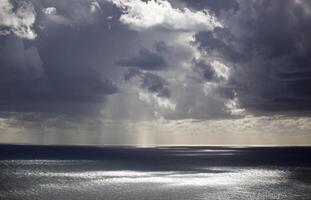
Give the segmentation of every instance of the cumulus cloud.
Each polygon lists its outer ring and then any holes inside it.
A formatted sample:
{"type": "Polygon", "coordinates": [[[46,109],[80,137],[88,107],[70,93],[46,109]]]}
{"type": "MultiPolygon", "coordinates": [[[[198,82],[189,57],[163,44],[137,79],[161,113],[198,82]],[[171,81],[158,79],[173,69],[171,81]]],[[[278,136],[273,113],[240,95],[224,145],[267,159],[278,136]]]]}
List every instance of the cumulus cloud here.
{"type": "Polygon", "coordinates": [[[167,66],[166,62],[162,55],[152,52],[149,50],[144,48],[139,51],[139,55],[125,59],[119,59],[121,60],[115,62],[116,65],[122,66],[133,67],[137,67],[146,70],[162,70],[166,68],[167,66]]]}
{"type": "Polygon", "coordinates": [[[208,63],[202,60],[197,60],[199,61],[194,60],[194,70],[201,74],[205,80],[218,83],[223,82],[223,83],[227,82],[230,76],[230,71],[229,67],[222,63],[218,61],[217,60],[210,63],[208,63]]]}
{"type": "Polygon", "coordinates": [[[194,61],[194,69],[196,72],[197,70],[199,74],[203,76],[203,78],[207,80],[207,81],[211,81],[216,79],[217,81],[217,76],[215,71],[212,66],[208,63],[206,63],[203,61],[194,61]]]}
{"type": "MultiPolygon", "coordinates": [[[[138,79],[138,83],[134,81],[126,82],[134,85],[133,88],[140,87],[143,91],[139,97],[152,106],[160,102],[155,98],[165,99],[158,96],[158,93],[148,89],[142,86],[141,82],[149,79],[143,79],[144,71],[150,71],[169,83],[169,90],[164,90],[169,96],[169,101],[175,106],[168,106],[175,109],[157,109],[155,106],[154,109],[159,115],[169,119],[192,118],[213,118],[229,116],[231,111],[227,104],[231,101],[234,95],[229,86],[225,85],[228,80],[229,71],[224,63],[208,61],[211,65],[215,73],[215,79],[219,79],[211,84],[202,84],[192,80],[187,80],[191,77],[195,76],[192,70],[193,60],[200,59],[202,52],[199,51],[195,45],[192,45],[193,37],[196,31],[205,30],[211,30],[218,26],[210,26],[209,21],[206,19],[203,26],[193,26],[190,24],[182,25],[182,28],[167,24],[172,22],[168,16],[168,23],[166,19],[156,24],[151,24],[143,28],[134,28],[132,24],[124,22],[122,17],[131,11],[120,4],[134,6],[135,2],[140,5],[139,12],[144,17],[145,13],[151,13],[150,8],[158,4],[170,9],[173,15],[177,13],[179,20],[184,18],[178,14],[186,15],[194,23],[198,23],[195,13],[204,13],[207,17],[208,12],[204,11],[193,12],[182,7],[178,8],[173,6],[169,1],[120,1],[119,5],[121,12],[120,22],[126,25],[137,32],[143,42],[145,48],[144,52],[150,52],[149,54],[140,52],[138,56],[130,56],[125,59],[119,59],[115,64],[120,66],[135,67],[135,70],[129,70],[125,75],[126,80],[138,79]],[[160,60],[165,60],[165,65],[154,64],[156,63],[164,63],[160,60]]],[[[143,22],[148,20],[142,18],[143,22]]],[[[154,12],[159,11],[156,8],[154,12]]],[[[153,81],[160,79],[151,79],[153,81]]],[[[127,86],[127,90],[130,90],[127,86]]]]}
{"type": "MultiPolygon", "coordinates": [[[[32,133],[45,132],[59,143],[64,138],[60,135],[67,131],[72,139],[77,132],[81,135],[80,144],[91,138],[96,142],[112,142],[119,139],[125,143],[133,139],[131,134],[160,132],[163,141],[174,142],[180,133],[198,133],[202,135],[193,141],[209,141],[223,134],[217,141],[222,141],[229,134],[234,140],[239,132],[258,135],[273,130],[275,134],[295,132],[309,133],[310,120],[300,115],[309,115],[311,94],[310,85],[310,12],[311,4],[308,0],[292,1],[244,0],[230,1],[220,0],[198,1],[180,0],[161,1],[151,0],[100,0],[84,1],[68,0],[64,1],[32,0],[28,2],[0,0],[0,129],[18,133],[12,137],[22,139],[19,131],[30,128],[24,133],[30,137],[32,133]],[[255,117],[247,115],[267,110],[272,112],[255,117]],[[176,133],[176,137],[169,139],[167,132],[176,133]],[[277,117],[276,111],[281,112],[285,117],[277,117]],[[212,137],[204,137],[210,133],[212,137]],[[137,120],[132,124],[127,122],[137,120]],[[89,137],[94,132],[94,137],[89,137]]],[[[179,141],[184,144],[194,137],[191,134],[179,141]]],[[[137,135],[138,142],[144,142],[145,136],[137,135]]]]}
{"type": "Polygon", "coordinates": [[[22,1],[18,2],[15,7],[9,0],[1,0],[0,3],[0,35],[7,35],[12,33],[22,38],[33,39],[37,36],[33,29],[33,26],[35,22],[36,18],[36,14],[35,12],[32,4],[28,2],[22,1]]]}
{"type": "Polygon", "coordinates": [[[153,0],[149,1],[133,0],[112,0],[112,2],[123,10],[123,13],[120,18],[121,22],[128,25],[135,30],[141,30],[153,28],[161,28],[167,30],[193,31],[204,30],[210,30],[216,27],[221,26],[220,22],[206,10],[202,11],[198,11],[194,12],[186,8],[181,9],[173,8],[170,2],[166,1],[159,1],[153,0]]]}
{"type": "Polygon", "coordinates": [[[168,83],[161,77],[155,74],[149,73],[145,73],[143,76],[142,84],[141,85],[142,87],[147,89],[151,92],[155,93],[160,97],[170,97],[170,91],[166,86],[168,83]]]}
{"type": "Polygon", "coordinates": [[[159,97],[164,97],[169,98],[171,95],[171,93],[167,86],[168,86],[169,83],[164,79],[160,76],[156,74],[148,72],[144,72],[137,70],[129,69],[124,75],[124,79],[127,81],[129,81],[134,78],[139,78],[140,80],[140,87],[144,88],[142,89],[146,89],[150,92],[155,94],[159,97]]]}
{"type": "Polygon", "coordinates": [[[94,16],[90,11],[87,3],[82,5],[78,3],[66,2],[52,4],[43,2],[33,2],[33,9],[37,11],[38,15],[37,21],[43,28],[37,30],[37,38],[34,40],[26,41],[16,36],[0,36],[0,77],[1,85],[0,102],[1,100],[0,110],[23,112],[68,113],[78,114],[81,115],[91,113],[99,113],[104,106],[107,96],[114,94],[118,92],[118,88],[114,80],[116,76],[112,76],[113,70],[113,61],[114,55],[119,53],[124,56],[130,44],[135,43],[135,36],[125,29],[124,31],[117,31],[117,29],[122,29],[122,27],[115,25],[116,34],[109,30],[106,25],[106,15],[111,15],[116,13],[110,8],[106,8],[107,12],[94,16]],[[87,14],[86,18],[93,16],[94,21],[87,23],[81,18],[76,18],[70,23],[75,8],[83,8],[87,14]],[[49,19],[57,16],[61,16],[66,19],[68,23],[52,23],[49,19]],[[53,15],[55,9],[57,9],[57,14],[53,15]]]}
{"type": "Polygon", "coordinates": [[[157,107],[160,112],[155,111],[154,113],[153,111],[154,118],[152,119],[163,119],[163,113],[166,111],[172,112],[170,111],[175,111],[176,107],[176,103],[172,101],[173,100],[167,98],[163,98],[155,93],[150,93],[143,91],[139,91],[138,95],[140,100],[145,102],[149,104],[150,105],[152,105],[154,110],[155,110],[157,107]]]}
{"type": "MultiPolygon", "coordinates": [[[[236,103],[236,96],[231,87],[229,77],[230,71],[225,62],[205,59],[203,64],[197,68],[199,73],[204,73],[203,77],[208,83],[201,84],[187,79],[188,76],[193,76],[191,69],[194,60],[201,59],[203,54],[191,43],[195,31],[211,31],[216,27],[221,26],[217,19],[213,17],[206,11],[192,11],[186,8],[176,8],[166,1],[120,1],[110,2],[103,1],[79,2],[69,1],[52,4],[46,2],[38,3],[34,1],[35,9],[40,10],[37,22],[43,28],[38,31],[38,39],[32,43],[27,45],[27,50],[30,45],[33,52],[37,51],[37,60],[41,61],[41,66],[37,64],[32,66],[38,66],[37,74],[33,79],[21,80],[14,83],[6,83],[3,87],[15,88],[10,98],[25,103],[25,101],[61,102],[100,103],[105,101],[107,96],[120,92],[124,93],[122,98],[139,88],[141,94],[148,93],[158,102],[162,99],[170,99],[174,104],[174,113],[161,113],[164,117],[173,118],[212,118],[228,115],[236,103]],[[132,12],[138,12],[142,21],[147,22],[151,8],[156,8],[157,14],[169,13],[163,19],[155,24],[149,24],[143,28],[133,30],[133,24],[125,22],[123,17],[132,12]],[[124,72],[127,86],[123,88],[120,78],[124,72]],[[170,29],[170,31],[158,31],[152,28],[170,29]],[[95,8],[106,11],[94,14],[95,8]],[[151,31],[137,31],[144,30],[148,29],[151,31]],[[127,68],[133,69],[126,72],[127,68]],[[114,67],[116,65],[124,67],[114,67]]],[[[140,95],[135,101],[146,95],[140,95]]],[[[9,98],[3,94],[3,99],[9,98]]],[[[162,112],[158,110],[154,112],[162,112]]]]}
{"type": "Polygon", "coordinates": [[[308,1],[268,1],[264,0],[256,1],[244,1],[239,1],[239,8],[236,12],[223,14],[224,27],[219,27],[210,32],[200,32],[196,34],[196,41],[200,49],[204,51],[209,55],[210,59],[220,60],[228,65],[232,69],[230,73],[229,81],[235,88],[239,100],[242,106],[250,110],[261,111],[280,111],[311,110],[311,103],[310,105],[311,94],[309,88],[311,78],[308,78],[310,61],[310,41],[308,38],[310,34],[310,15],[308,9],[311,5],[308,1]]]}
{"type": "MultiPolygon", "coordinates": [[[[105,0],[95,1],[79,1],[69,0],[65,2],[50,2],[46,0],[40,1],[33,0],[31,1],[35,8],[37,14],[36,25],[43,29],[48,26],[54,25],[65,25],[74,27],[79,26],[90,24],[95,24],[99,21],[105,21],[109,15],[113,15],[117,14],[112,12],[113,8],[111,8],[111,3],[109,3],[105,0]],[[102,10],[102,6],[104,10],[105,8],[106,13],[100,12],[102,10]],[[102,17],[102,20],[99,20],[99,17],[102,17]],[[106,7],[110,4],[110,8],[106,7]]],[[[109,26],[106,23],[105,27],[109,26]]]]}

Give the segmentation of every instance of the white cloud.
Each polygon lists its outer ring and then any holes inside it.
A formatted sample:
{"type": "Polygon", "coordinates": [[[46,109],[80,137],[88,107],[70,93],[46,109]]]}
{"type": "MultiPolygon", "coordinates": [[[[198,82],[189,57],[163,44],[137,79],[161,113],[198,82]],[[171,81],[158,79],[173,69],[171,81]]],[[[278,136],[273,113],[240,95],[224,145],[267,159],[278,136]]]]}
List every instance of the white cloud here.
{"type": "Polygon", "coordinates": [[[94,2],[91,2],[89,6],[90,8],[91,13],[94,13],[100,10],[101,10],[101,8],[98,2],[96,1],[92,1],[94,2]]]}
{"type": "Polygon", "coordinates": [[[42,10],[44,14],[45,13],[47,15],[55,15],[56,13],[56,8],[54,7],[49,7],[45,8],[42,10]]]}
{"type": "Polygon", "coordinates": [[[204,30],[211,30],[216,27],[221,26],[221,23],[206,10],[202,11],[198,11],[194,12],[186,8],[182,9],[173,8],[171,4],[167,1],[159,1],[153,0],[149,1],[133,0],[111,0],[114,4],[123,9],[123,13],[120,18],[120,21],[125,24],[127,24],[133,29],[138,30],[151,28],[158,27],[170,30],[195,31],[204,30]]]}
{"type": "Polygon", "coordinates": [[[25,2],[19,3],[19,6],[15,9],[9,0],[0,0],[0,27],[4,27],[0,29],[0,35],[7,35],[13,33],[22,38],[33,39],[36,37],[36,33],[32,30],[32,27],[35,22],[36,18],[36,15],[33,7],[31,3],[27,3],[25,2]]]}
{"type": "Polygon", "coordinates": [[[245,114],[246,110],[240,107],[239,102],[237,97],[233,98],[235,99],[229,99],[225,104],[226,110],[232,115],[239,116],[243,116],[245,114]]]}
{"type": "Polygon", "coordinates": [[[157,95],[152,93],[146,92],[141,90],[141,91],[138,92],[139,98],[141,100],[149,104],[157,106],[161,109],[169,110],[174,111],[176,108],[176,104],[171,100],[167,98],[158,97],[157,95]]]}
{"type": "MultiPolygon", "coordinates": [[[[145,90],[138,92],[137,98],[138,104],[146,104],[159,115],[167,119],[174,119],[197,118],[203,119],[210,118],[216,118],[238,113],[237,102],[220,96],[217,92],[218,86],[226,84],[230,75],[230,71],[228,66],[221,62],[209,60],[215,71],[215,75],[222,81],[206,86],[202,80],[196,81],[189,77],[195,76],[197,72],[193,72],[193,60],[207,57],[193,44],[194,38],[194,34],[198,31],[212,31],[215,27],[222,26],[220,22],[207,11],[192,11],[188,9],[179,9],[172,6],[169,1],[157,1],[153,0],[149,1],[135,0],[110,0],[122,10],[122,14],[119,20],[133,30],[137,30],[140,40],[139,46],[155,51],[155,45],[162,41],[165,47],[165,52],[161,52],[167,64],[167,70],[161,72],[158,75],[168,82],[168,86],[171,90],[171,94],[170,98],[161,98],[145,90]]],[[[127,83],[126,91],[136,91],[138,83],[132,81],[127,83]]]]}
{"type": "Polygon", "coordinates": [[[230,76],[230,71],[229,67],[222,63],[216,60],[211,63],[211,64],[216,73],[216,75],[220,78],[224,79],[225,81],[229,81],[228,80],[230,76]]]}

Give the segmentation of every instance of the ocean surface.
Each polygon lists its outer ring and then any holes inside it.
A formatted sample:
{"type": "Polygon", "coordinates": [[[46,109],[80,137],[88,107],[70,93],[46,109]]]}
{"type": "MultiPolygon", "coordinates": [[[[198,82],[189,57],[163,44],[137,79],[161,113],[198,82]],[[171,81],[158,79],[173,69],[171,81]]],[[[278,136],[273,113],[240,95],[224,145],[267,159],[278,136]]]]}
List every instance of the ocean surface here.
{"type": "Polygon", "coordinates": [[[7,200],[15,199],[30,200],[69,200],[74,199],[93,200],[112,200],[116,199],[137,200],[157,199],[162,200],[186,200],[190,199],[199,200],[273,200],[281,199],[286,200],[311,200],[311,148],[275,148],[242,148],[212,147],[179,147],[157,148],[109,147],[56,146],[0,145],[0,199],[7,200]]]}

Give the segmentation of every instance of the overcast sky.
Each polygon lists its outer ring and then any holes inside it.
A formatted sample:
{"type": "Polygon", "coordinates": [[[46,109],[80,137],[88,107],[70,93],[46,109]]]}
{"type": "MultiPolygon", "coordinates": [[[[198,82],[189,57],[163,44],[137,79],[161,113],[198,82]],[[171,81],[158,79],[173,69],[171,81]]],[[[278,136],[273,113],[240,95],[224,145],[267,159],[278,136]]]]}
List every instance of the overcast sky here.
{"type": "Polygon", "coordinates": [[[0,143],[71,144],[124,144],[147,145],[179,144],[220,145],[311,145],[311,1],[307,0],[161,0],[65,0],[0,0],[0,143]]]}

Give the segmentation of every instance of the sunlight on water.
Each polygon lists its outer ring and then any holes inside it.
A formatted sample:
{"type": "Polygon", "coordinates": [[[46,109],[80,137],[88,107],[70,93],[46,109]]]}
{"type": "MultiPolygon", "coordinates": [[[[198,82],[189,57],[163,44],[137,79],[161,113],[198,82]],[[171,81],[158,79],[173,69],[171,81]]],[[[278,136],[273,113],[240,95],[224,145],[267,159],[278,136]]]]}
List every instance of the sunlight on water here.
{"type": "MultiPolygon", "coordinates": [[[[251,168],[243,167],[209,167],[184,171],[175,171],[109,170],[98,170],[97,166],[104,168],[105,164],[98,161],[69,161],[47,160],[29,160],[25,161],[0,161],[2,165],[7,166],[7,169],[18,166],[15,171],[7,170],[2,171],[5,177],[16,178],[7,184],[16,184],[16,180],[31,184],[23,187],[11,187],[15,189],[0,192],[0,197],[10,197],[6,199],[13,199],[19,197],[23,197],[23,199],[33,199],[33,197],[44,199],[55,199],[61,192],[65,196],[69,194],[68,199],[78,199],[93,198],[97,196],[116,199],[124,199],[126,197],[130,197],[134,199],[168,199],[169,196],[177,196],[178,199],[188,199],[189,195],[198,199],[295,199],[295,195],[302,193],[307,194],[306,191],[311,191],[311,187],[298,181],[290,180],[290,169],[286,168],[265,168],[255,167],[251,168]],[[96,170],[94,169],[87,170],[88,167],[84,169],[80,166],[95,166],[96,170]],[[279,190],[280,186],[287,187],[287,190],[279,190]],[[157,192],[157,196],[153,195],[157,192]]],[[[303,199],[300,194],[300,199],[303,199]]]]}
{"type": "MultiPolygon", "coordinates": [[[[63,173],[29,172],[25,172],[15,173],[15,175],[20,176],[26,174],[27,176],[53,178],[65,178],[80,179],[89,184],[122,183],[120,184],[141,183],[156,183],[167,184],[171,186],[216,186],[245,185],[275,183],[279,183],[286,178],[286,172],[281,170],[248,169],[230,169],[233,171],[222,173],[184,173],[179,171],[159,172],[126,171],[104,171],[82,172],[63,173]],[[260,180],[256,179],[260,176],[260,180]]],[[[222,169],[225,170],[230,170],[228,169],[222,169]]]]}

